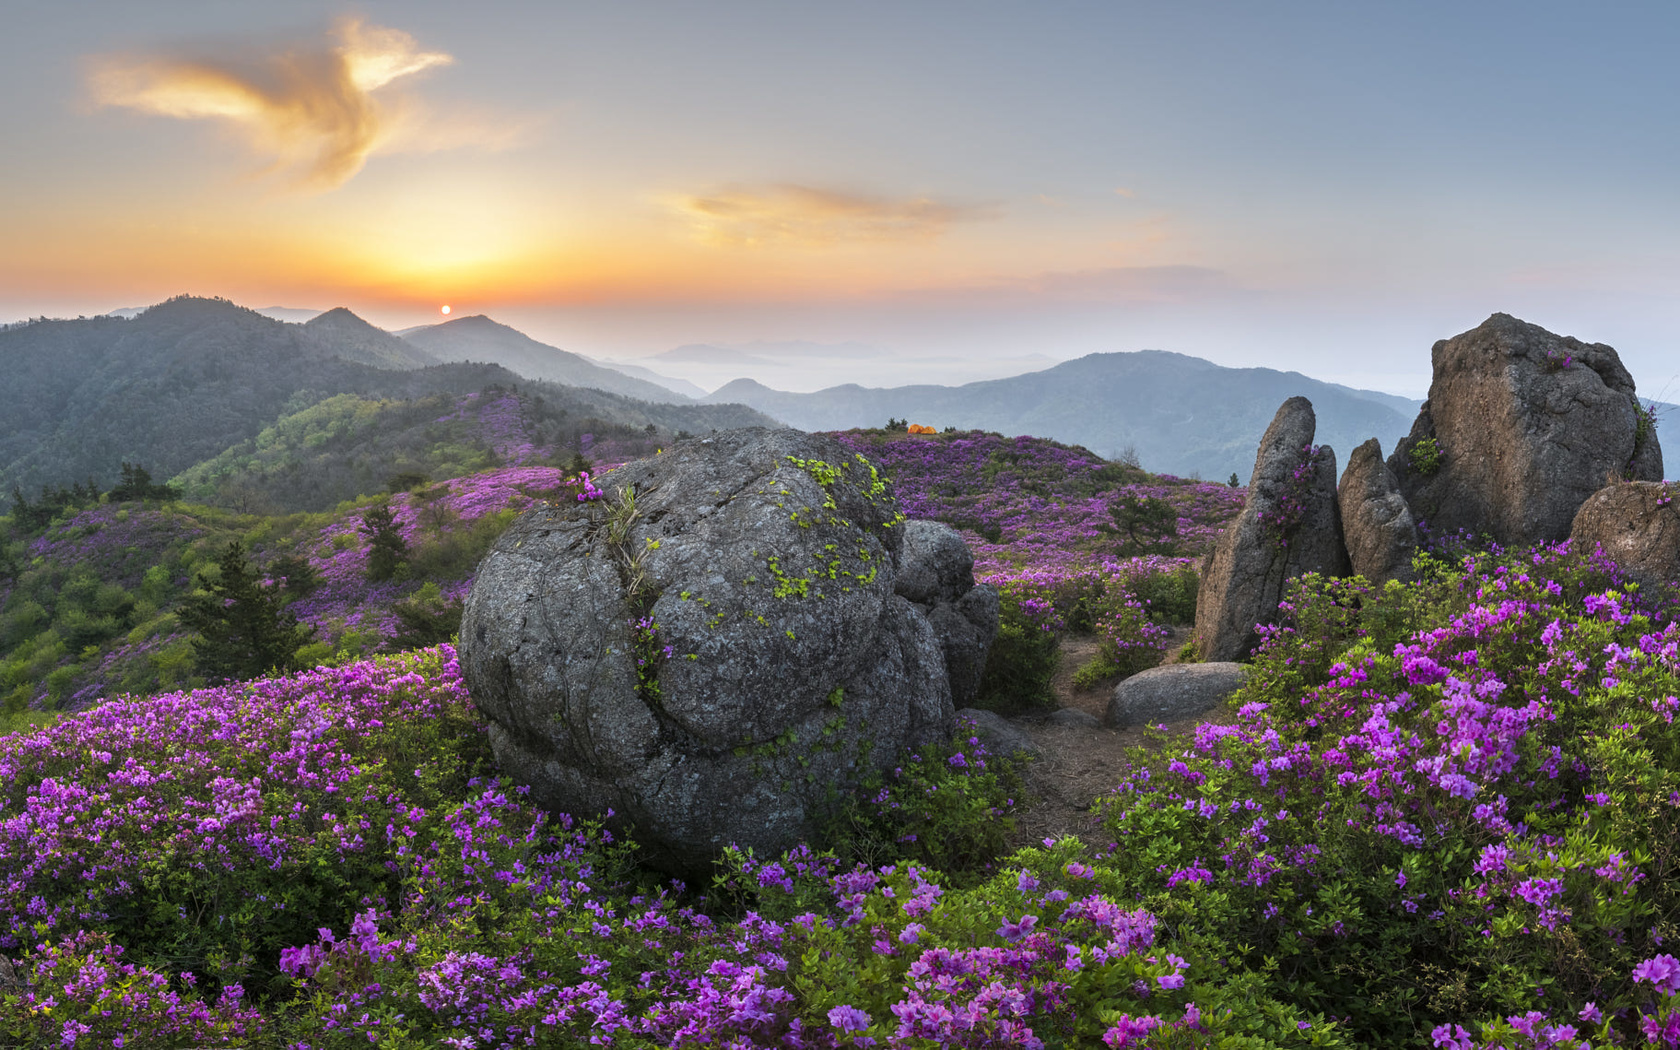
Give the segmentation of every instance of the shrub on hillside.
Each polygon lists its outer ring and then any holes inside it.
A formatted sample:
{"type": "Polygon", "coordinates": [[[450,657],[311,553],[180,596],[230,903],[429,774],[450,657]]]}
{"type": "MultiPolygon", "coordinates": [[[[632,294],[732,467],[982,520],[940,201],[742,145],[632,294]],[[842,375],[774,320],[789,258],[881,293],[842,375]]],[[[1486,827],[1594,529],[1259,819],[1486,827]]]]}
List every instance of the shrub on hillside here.
{"type": "Polygon", "coordinates": [[[987,657],[975,706],[994,711],[1007,712],[1047,708],[1057,705],[1051,685],[1058,659],[1060,619],[1051,604],[1021,588],[1004,587],[1000,589],[999,627],[987,657]]]}

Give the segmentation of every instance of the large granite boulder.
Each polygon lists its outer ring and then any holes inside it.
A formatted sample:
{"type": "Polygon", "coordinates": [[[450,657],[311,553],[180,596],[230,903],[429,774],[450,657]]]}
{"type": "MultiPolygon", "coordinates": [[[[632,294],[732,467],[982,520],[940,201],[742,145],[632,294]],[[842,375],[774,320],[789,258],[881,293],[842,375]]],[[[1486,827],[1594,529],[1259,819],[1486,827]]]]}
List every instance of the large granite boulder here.
{"type": "Polygon", "coordinates": [[[1105,713],[1106,724],[1118,728],[1160,724],[1196,717],[1218,707],[1242,687],[1248,667],[1231,661],[1195,664],[1176,664],[1152,668],[1127,678],[1116,685],[1105,713]]]}
{"type": "Polygon", "coordinates": [[[482,562],[465,606],[460,636],[462,670],[474,699],[490,720],[490,741],[503,770],[551,811],[597,815],[631,826],[653,861],[677,873],[701,873],[725,844],[776,852],[809,835],[823,805],[864,775],[896,760],[902,749],[950,733],[955,713],[941,640],[923,609],[894,592],[904,529],[894,498],[868,462],[826,437],[789,430],[749,429],[689,441],[598,477],[600,500],[540,506],[521,516],[482,562]]]}
{"type": "Polygon", "coordinates": [[[1383,460],[1380,444],[1374,437],[1353,450],[1339,485],[1337,494],[1344,539],[1353,573],[1380,585],[1391,579],[1408,580],[1412,578],[1411,559],[1418,545],[1418,533],[1409,508],[1398,488],[1398,481],[1383,460]]]}
{"type": "Polygon", "coordinates": [[[1584,502],[1574,518],[1570,538],[1575,548],[1589,550],[1596,544],[1651,598],[1661,598],[1680,582],[1680,501],[1680,487],[1648,482],[1611,484],[1595,493],[1584,502]]]}
{"type": "Polygon", "coordinates": [[[1287,580],[1308,572],[1341,577],[1349,572],[1336,493],[1336,459],[1332,448],[1312,445],[1317,422],[1309,399],[1294,396],[1283,403],[1261,441],[1244,509],[1225,529],[1213,551],[1204,559],[1199,584],[1195,637],[1198,655],[1204,661],[1228,661],[1246,658],[1259,641],[1256,624],[1275,622],[1287,580]]]}
{"type": "Polygon", "coordinates": [[[894,592],[917,605],[928,616],[944,656],[954,705],[965,708],[977,698],[987,655],[998,631],[1000,607],[999,595],[992,585],[976,585],[973,576],[973,557],[959,531],[944,523],[927,520],[906,521],[898,560],[894,592]]]}
{"type": "Polygon", "coordinates": [[[1611,347],[1560,336],[1505,314],[1495,314],[1477,328],[1434,345],[1431,391],[1408,437],[1401,440],[1387,462],[1414,517],[1435,538],[1459,533],[1484,534],[1507,546],[1566,539],[1580,505],[1612,479],[1662,480],[1662,456],[1653,426],[1641,422],[1634,382],[1611,347]]]}

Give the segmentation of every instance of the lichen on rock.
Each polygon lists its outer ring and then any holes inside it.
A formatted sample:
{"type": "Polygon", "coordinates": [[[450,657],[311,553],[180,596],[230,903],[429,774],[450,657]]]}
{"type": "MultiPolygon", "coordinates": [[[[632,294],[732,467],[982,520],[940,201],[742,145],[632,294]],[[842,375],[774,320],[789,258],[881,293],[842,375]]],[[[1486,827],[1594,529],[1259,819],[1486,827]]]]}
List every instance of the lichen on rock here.
{"type": "Polygon", "coordinates": [[[630,827],[653,861],[677,872],[698,873],[727,844],[776,852],[809,835],[824,805],[904,749],[950,732],[954,711],[945,651],[926,610],[894,592],[905,524],[887,483],[871,463],[825,436],[759,428],[692,439],[598,478],[602,500],[534,509],[515,522],[482,563],[465,607],[460,644],[463,671],[476,701],[491,721],[491,743],[504,769],[554,812],[605,814],[630,827]]]}

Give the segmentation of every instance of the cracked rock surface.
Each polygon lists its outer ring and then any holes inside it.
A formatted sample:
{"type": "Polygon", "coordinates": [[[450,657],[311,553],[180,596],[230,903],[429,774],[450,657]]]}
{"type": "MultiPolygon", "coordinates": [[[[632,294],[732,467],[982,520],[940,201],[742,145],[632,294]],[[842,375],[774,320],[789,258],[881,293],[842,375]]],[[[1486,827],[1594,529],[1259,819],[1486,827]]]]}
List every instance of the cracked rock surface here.
{"type": "Polygon", "coordinates": [[[1639,583],[1643,596],[1655,602],[1673,599],[1680,588],[1680,498],[1680,486],[1648,482],[1616,483],[1598,491],[1581,506],[1573,521],[1571,539],[1577,549],[1590,550],[1599,546],[1631,580],[1639,583]]]}
{"type": "MultiPolygon", "coordinates": [[[[491,743],[503,769],[550,811],[590,817],[612,812],[612,823],[628,827],[654,863],[680,874],[701,874],[724,845],[778,852],[810,834],[823,807],[870,771],[897,760],[901,750],[951,732],[954,714],[944,639],[924,608],[895,592],[906,528],[890,491],[868,462],[821,434],[754,428],[689,440],[598,477],[602,500],[541,506],[524,513],[482,562],[464,609],[459,651],[466,682],[491,724],[491,743]]],[[[930,583],[941,599],[973,589],[972,575],[930,583]]],[[[963,562],[938,535],[945,563],[963,562]]]]}
{"type": "Polygon", "coordinates": [[[1662,455],[1654,430],[1639,427],[1635,384],[1613,348],[1562,336],[1499,312],[1475,329],[1433,345],[1433,377],[1428,397],[1408,437],[1401,440],[1387,462],[1415,519],[1437,539],[1463,530],[1478,536],[1485,533],[1507,547],[1568,538],[1578,508],[1593,494],[1615,479],[1661,481],[1662,455]],[[1429,437],[1437,442],[1441,465],[1426,475],[1413,461],[1412,450],[1429,437]]]}
{"type": "Polygon", "coordinates": [[[1398,489],[1397,480],[1383,460],[1379,440],[1372,438],[1356,448],[1351,455],[1338,489],[1338,503],[1352,572],[1379,586],[1391,579],[1406,581],[1413,578],[1411,559],[1418,545],[1418,534],[1410,509],[1398,489]]]}
{"type": "Polygon", "coordinates": [[[1308,572],[1345,577],[1349,570],[1336,491],[1337,466],[1334,450],[1322,445],[1315,459],[1307,455],[1316,430],[1316,417],[1309,399],[1294,396],[1283,403],[1261,441],[1244,509],[1223,531],[1216,546],[1204,560],[1200,575],[1195,630],[1198,659],[1213,662],[1246,659],[1260,640],[1256,624],[1276,622],[1287,580],[1308,572]]]}

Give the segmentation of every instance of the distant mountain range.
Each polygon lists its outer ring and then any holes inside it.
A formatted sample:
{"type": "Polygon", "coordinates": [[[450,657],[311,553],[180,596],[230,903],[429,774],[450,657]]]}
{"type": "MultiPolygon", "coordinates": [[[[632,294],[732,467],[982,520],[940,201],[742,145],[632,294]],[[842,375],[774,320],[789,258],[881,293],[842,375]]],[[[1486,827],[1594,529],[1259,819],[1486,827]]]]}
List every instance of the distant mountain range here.
{"type": "Polygon", "coordinates": [[[423,349],[368,324],[348,310],[331,310],[303,324],[284,323],[224,300],[180,297],[139,312],[129,319],[116,316],[37,322],[0,331],[0,500],[6,504],[13,485],[32,497],[40,485],[64,486],[90,478],[102,488],[115,482],[121,461],[142,462],[157,479],[167,478],[249,439],[280,418],[338,393],[404,401],[436,394],[466,394],[494,385],[534,390],[571,414],[629,426],[699,432],[775,421],[743,406],[698,405],[649,384],[623,377],[660,400],[638,400],[624,394],[537,382],[493,363],[442,363],[423,349]]]}
{"type": "Polygon", "coordinates": [[[750,380],[735,381],[710,394],[706,401],[744,403],[799,428],[816,430],[881,425],[892,417],[926,425],[1038,435],[1081,445],[1108,457],[1133,452],[1147,470],[1186,476],[1249,478],[1259,438],[1284,399],[1298,394],[1312,399],[1318,418],[1318,442],[1332,444],[1343,463],[1353,447],[1374,435],[1388,448],[1409,430],[1421,401],[1321,382],[1297,373],[1261,368],[1234,369],[1164,350],[1090,355],[1034,373],[952,387],[931,385],[879,388],[845,385],[807,394],[778,392],[750,380]]]}
{"type": "MultiPolygon", "coordinates": [[[[1332,445],[1342,463],[1357,444],[1376,436],[1387,452],[1408,431],[1422,402],[1266,368],[1227,368],[1187,355],[1155,350],[1096,354],[1018,375],[963,384],[877,388],[848,383],[804,394],[778,390],[752,379],[737,379],[706,395],[694,384],[634,365],[599,361],[544,344],[487,317],[473,316],[390,334],[342,308],[322,312],[272,308],[309,319],[287,324],[226,301],[183,298],[120,317],[37,322],[0,330],[0,496],[12,485],[67,484],[90,475],[107,482],[122,459],[141,459],[163,478],[252,437],[281,416],[337,393],[400,399],[542,380],[571,388],[569,409],[606,420],[696,431],[755,421],[818,430],[879,426],[894,418],[927,425],[1027,434],[1084,446],[1107,457],[1131,454],[1149,471],[1216,479],[1248,477],[1259,438],[1283,399],[1300,394],[1314,402],[1319,442],[1332,445]]],[[[718,368],[779,359],[789,368],[851,354],[850,373],[881,373],[883,351],[860,344],[765,343],[731,347],[691,344],[646,360],[718,368]]],[[[1659,405],[1659,419],[1674,418],[1671,406],[1659,405]]]]}

